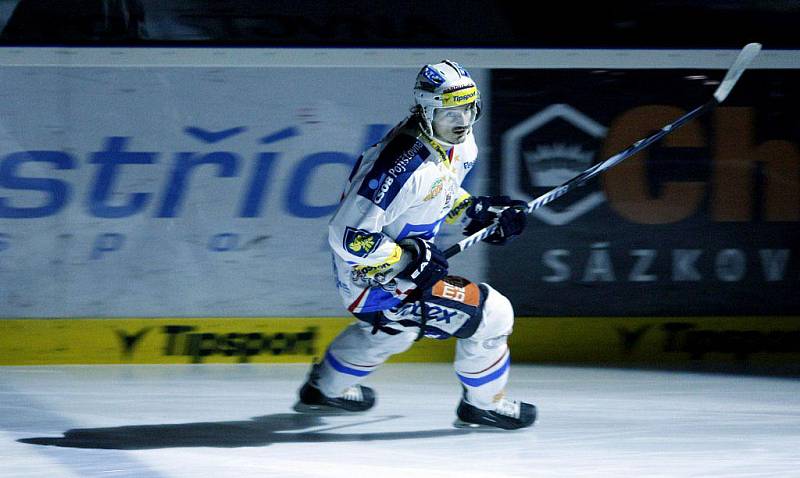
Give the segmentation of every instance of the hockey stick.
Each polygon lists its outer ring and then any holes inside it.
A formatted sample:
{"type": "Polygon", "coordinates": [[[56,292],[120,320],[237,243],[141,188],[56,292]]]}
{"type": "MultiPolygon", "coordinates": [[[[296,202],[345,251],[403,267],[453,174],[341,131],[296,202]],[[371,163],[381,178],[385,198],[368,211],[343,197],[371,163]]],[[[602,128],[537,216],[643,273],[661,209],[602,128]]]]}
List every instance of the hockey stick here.
{"type": "MultiPolygon", "coordinates": [[[[529,213],[555,200],[570,191],[583,185],[590,179],[641,151],[687,122],[709,111],[725,100],[742,74],[761,50],[761,43],[750,43],[743,48],[709,101],[687,113],[650,136],[637,141],[624,150],[597,164],[544,194],[534,199],[528,203],[526,212],[529,213]]],[[[499,226],[495,223],[478,231],[443,251],[444,257],[449,258],[490,236],[499,226]]]]}

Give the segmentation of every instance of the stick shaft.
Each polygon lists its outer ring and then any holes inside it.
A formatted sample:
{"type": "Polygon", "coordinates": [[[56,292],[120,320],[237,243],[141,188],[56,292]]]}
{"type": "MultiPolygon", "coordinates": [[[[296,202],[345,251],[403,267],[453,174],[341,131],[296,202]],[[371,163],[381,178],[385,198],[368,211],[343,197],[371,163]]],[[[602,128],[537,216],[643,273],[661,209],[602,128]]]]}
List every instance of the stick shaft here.
{"type": "MultiPolygon", "coordinates": [[[[712,99],[682,116],[653,134],[634,143],[624,150],[595,165],[555,188],[529,202],[527,209],[527,214],[555,200],[570,191],[585,184],[588,180],[648,147],[652,144],[696,117],[701,115],[714,108],[726,98],[747,67],[751,64],[761,49],[761,45],[757,43],[750,43],[741,50],[713,95],[712,99]]],[[[499,227],[495,223],[469,236],[443,251],[444,257],[449,258],[490,236],[499,227]]]]}
{"type": "MultiPolygon", "coordinates": [[[[711,100],[705,104],[687,113],[650,136],[636,142],[624,150],[597,164],[562,184],[529,202],[527,206],[527,214],[552,202],[570,191],[583,185],[589,180],[606,170],[641,151],[687,122],[713,108],[717,104],[716,100],[711,100]]],[[[497,229],[497,224],[493,224],[460,241],[442,252],[447,259],[481,241],[493,233],[497,229]]]]}

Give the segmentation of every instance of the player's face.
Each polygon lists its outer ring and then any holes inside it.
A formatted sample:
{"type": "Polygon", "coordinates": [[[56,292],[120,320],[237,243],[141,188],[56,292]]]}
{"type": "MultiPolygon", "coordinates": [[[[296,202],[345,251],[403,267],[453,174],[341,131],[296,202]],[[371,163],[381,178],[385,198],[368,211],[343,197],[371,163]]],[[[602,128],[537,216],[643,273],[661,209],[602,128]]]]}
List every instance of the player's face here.
{"type": "Polygon", "coordinates": [[[474,103],[454,107],[446,108],[439,108],[435,110],[432,124],[434,135],[443,140],[452,144],[457,144],[461,143],[466,139],[477,116],[477,105],[474,103]]]}

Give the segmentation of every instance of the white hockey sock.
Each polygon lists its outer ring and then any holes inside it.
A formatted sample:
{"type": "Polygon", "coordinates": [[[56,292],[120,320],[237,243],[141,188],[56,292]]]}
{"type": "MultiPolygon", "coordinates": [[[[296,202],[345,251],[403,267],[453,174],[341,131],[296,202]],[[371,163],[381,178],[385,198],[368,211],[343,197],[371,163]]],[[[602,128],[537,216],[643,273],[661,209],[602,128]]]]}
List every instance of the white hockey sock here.
{"type": "MultiPolygon", "coordinates": [[[[469,403],[481,409],[490,409],[494,408],[494,403],[501,395],[505,387],[508,380],[510,365],[510,354],[507,347],[504,353],[495,361],[487,367],[469,370],[461,369],[457,368],[456,371],[459,379],[467,391],[466,398],[469,403]]],[[[477,365],[481,361],[473,361],[472,366],[477,365]]],[[[465,368],[466,363],[458,364],[465,368]]]]}
{"type": "Polygon", "coordinates": [[[375,370],[392,355],[404,351],[410,347],[416,335],[416,331],[410,331],[395,335],[391,335],[383,332],[372,334],[372,325],[364,322],[357,322],[350,325],[338,335],[330,345],[318,370],[320,375],[316,385],[324,395],[331,397],[340,397],[347,388],[361,382],[371,372],[375,370]]]}

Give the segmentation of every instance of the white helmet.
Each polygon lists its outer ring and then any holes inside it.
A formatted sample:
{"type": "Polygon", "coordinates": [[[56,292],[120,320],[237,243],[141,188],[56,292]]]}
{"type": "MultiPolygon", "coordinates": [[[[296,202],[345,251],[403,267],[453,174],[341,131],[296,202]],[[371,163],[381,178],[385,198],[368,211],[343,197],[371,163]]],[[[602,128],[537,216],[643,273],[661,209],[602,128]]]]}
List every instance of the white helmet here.
{"type": "Polygon", "coordinates": [[[426,65],[422,68],[417,77],[414,89],[415,109],[421,120],[421,125],[425,133],[445,143],[454,142],[435,134],[433,123],[435,115],[437,109],[442,109],[460,107],[466,105],[471,114],[467,123],[463,126],[468,132],[480,116],[481,108],[480,94],[474,81],[466,70],[457,63],[449,60],[444,60],[439,63],[426,65]]]}

